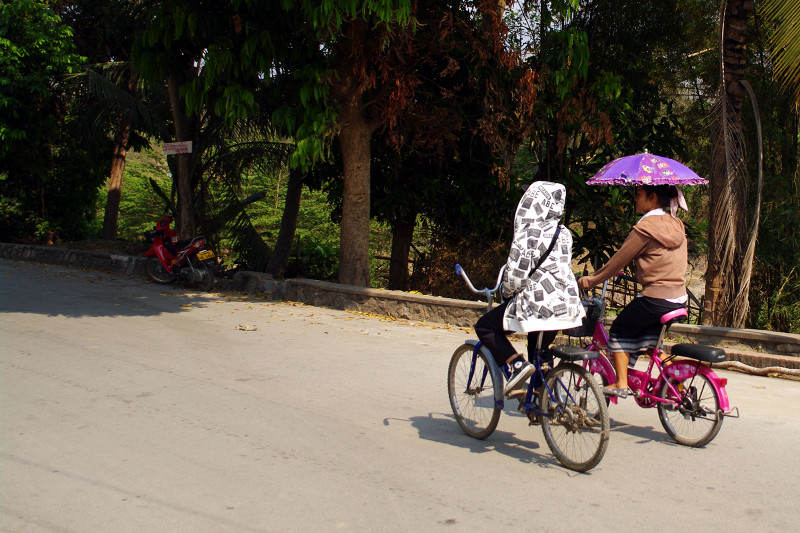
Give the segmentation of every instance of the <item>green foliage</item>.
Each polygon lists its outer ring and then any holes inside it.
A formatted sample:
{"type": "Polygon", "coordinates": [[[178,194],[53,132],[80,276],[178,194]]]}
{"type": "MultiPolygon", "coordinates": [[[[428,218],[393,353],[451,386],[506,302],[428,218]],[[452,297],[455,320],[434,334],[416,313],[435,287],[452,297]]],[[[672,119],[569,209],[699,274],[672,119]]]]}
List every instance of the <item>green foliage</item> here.
{"type": "Polygon", "coordinates": [[[300,277],[324,280],[334,280],[338,274],[338,257],[339,251],[337,247],[316,242],[307,238],[306,240],[299,240],[289,260],[285,275],[289,277],[300,277]]]}
{"type": "Polygon", "coordinates": [[[767,25],[774,25],[775,30],[769,40],[771,55],[774,62],[775,78],[789,91],[793,92],[795,101],[800,104],[800,10],[795,0],[766,0],[761,2],[760,12],[764,17],[767,25]]]}
{"type": "Polygon", "coordinates": [[[763,215],[760,227],[754,274],[751,280],[750,303],[752,311],[752,327],[792,333],[800,333],[800,235],[796,229],[800,224],[800,184],[795,176],[778,175],[769,177],[764,190],[763,215]]]}
{"type": "MultiPolygon", "coordinates": [[[[285,197],[286,163],[309,170],[288,274],[332,280],[338,269],[339,228],[332,218],[341,218],[341,172],[334,138],[339,129],[332,91],[341,85],[334,73],[354,20],[363,21],[381,37],[367,45],[378,52],[385,70],[371,69],[362,81],[369,90],[392,78],[410,57],[417,84],[407,102],[376,106],[370,120],[393,119],[373,139],[371,256],[389,254],[391,222],[408,211],[419,210],[434,233],[428,281],[417,288],[443,295],[453,286],[452,263],[459,259],[490,282],[507,249],[507,232],[522,185],[541,178],[564,183],[568,188],[567,220],[574,235],[577,258],[600,264],[616,249],[635,221],[629,189],[584,187],[586,179],[613,157],[647,150],[684,161],[704,176],[708,150],[707,102],[717,79],[717,0],[624,0],[584,3],[573,0],[516,3],[525,9],[507,12],[515,42],[485,31],[492,19],[483,2],[384,0],[332,0],[96,1],[56,2],[17,0],[0,3],[0,239],[39,238],[56,231],[64,240],[98,233],[95,210],[107,193],[99,186],[107,173],[112,117],[127,108],[145,116],[141,103],[120,100],[90,121],[92,103],[111,104],[114,95],[107,81],[125,82],[120,64],[96,73],[81,90],[63,80],[84,66],[83,54],[98,62],[124,56],[124,48],[142,31],[136,46],[136,62],[149,86],[162,90],[167,74],[178,75],[184,107],[204,120],[195,137],[195,205],[202,211],[203,231],[211,228],[225,262],[259,269],[278,235],[285,197]],[[498,182],[520,140],[520,130],[528,137],[503,188],[498,182]],[[125,9],[125,31],[112,32],[116,8],[125,9]],[[82,143],[77,126],[95,127],[93,144],[82,143]],[[267,190],[266,198],[242,207],[239,199],[267,190]],[[54,4],[72,21],[75,36],[50,7],[54,4]],[[144,6],[146,18],[127,17],[129,8],[144,6]],[[530,74],[529,95],[515,82],[530,74]],[[520,56],[527,64],[507,69],[520,56]]],[[[800,332],[800,244],[798,240],[797,113],[771,82],[773,63],[759,55],[777,28],[753,24],[754,46],[748,46],[748,76],[759,98],[765,137],[765,197],[751,295],[752,327],[800,332]]],[[[133,241],[154,224],[174,196],[170,174],[159,151],[129,152],[122,195],[119,236],[133,241]],[[166,193],[162,199],[153,189],[151,179],[166,193]]],[[[694,219],[687,221],[687,231],[699,254],[703,252],[705,190],[694,189],[688,195],[694,219]]],[[[371,261],[372,277],[378,283],[386,272],[386,261],[371,261]]]]}
{"type": "Polygon", "coordinates": [[[302,12],[305,19],[317,33],[319,39],[324,39],[339,32],[346,21],[361,18],[367,20],[373,19],[382,24],[398,23],[402,25],[409,22],[411,15],[411,2],[407,0],[370,0],[366,1],[352,0],[323,0],[319,1],[311,0],[280,0],[284,10],[297,10],[302,12]]]}
{"type": "Polygon", "coordinates": [[[576,188],[575,193],[568,199],[579,208],[579,214],[572,221],[574,249],[583,251],[574,257],[581,263],[588,262],[595,269],[601,268],[616,251],[635,223],[631,188],[619,187],[593,188],[586,187],[582,189],[576,188]]]}
{"type": "MultiPolygon", "coordinates": [[[[156,221],[164,215],[167,210],[164,200],[153,188],[151,180],[155,182],[161,190],[170,191],[171,179],[161,147],[157,146],[137,152],[129,152],[127,156],[120,203],[120,214],[118,228],[118,238],[130,241],[142,241],[144,232],[152,229],[156,221]]],[[[106,187],[101,187],[98,192],[96,208],[101,223],[108,191],[106,187]]],[[[100,228],[98,224],[94,234],[99,234],[100,228]]]]}
{"type": "Polygon", "coordinates": [[[545,67],[539,71],[544,78],[540,115],[548,117],[541,139],[533,139],[532,147],[524,157],[528,165],[536,165],[538,178],[564,183],[568,191],[566,220],[575,231],[575,257],[599,265],[617,249],[635,221],[629,191],[613,187],[586,187],[584,182],[614,157],[647,151],[682,160],[693,166],[684,156],[688,153],[684,127],[686,112],[695,108],[690,100],[680,100],[682,105],[676,105],[675,88],[694,75],[685,60],[697,47],[696,30],[705,20],[694,12],[690,21],[683,12],[703,1],[680,1],[681,9],[676,9],[677,0],[645,2],[622,0],[614,2],[595,3],[590,10],[577,11],[571,18],[564,18],[561,27],[546,33],[540,56],[533,58],[545,67]]]}
{"type": "Polygon", "coordinates": [[[0,183],[0,197],[4,198],[0,240],[17,237],[35,239],[45,232],[54,230],[62,239],[79,238],[90,232],[97,186],[103,181],[109,163],[96,156],[100,150],[110,150],[110,146],[101,140],[90,145],[82,143],[75,131],[73,118],[83,111],[83,103],[63,82],[65,75],[75,72],[84,60],[76,53],[70,28],[64,25],[46,1],[18,0],[0,4],[0,175],[5,176],[0,183]]]}
{"type": "Polygon", "coordinates": [[[84,60],[75,53],[71,29],[63,24],[46,2],[34,0],[15,0],[0,4],[0,157],[5,158],[22,143],[36,141],[36,134],[43,128],[53,127],[56,116],[41,116],[39,107],[54,97],[54,85],[64,75],[75,71],[84,60]],[[36,126],[36,121],[47,118],[46,124],[36,126]]]}

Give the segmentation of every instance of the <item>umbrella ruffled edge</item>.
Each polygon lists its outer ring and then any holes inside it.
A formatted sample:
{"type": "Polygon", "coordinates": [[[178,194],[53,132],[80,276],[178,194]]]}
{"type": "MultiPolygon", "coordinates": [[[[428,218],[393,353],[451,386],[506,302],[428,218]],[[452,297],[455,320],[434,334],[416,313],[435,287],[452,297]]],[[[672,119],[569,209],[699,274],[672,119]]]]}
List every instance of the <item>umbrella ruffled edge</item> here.
{"type": "Polygon", "coordinates": [[[677,180],[659,179],[654,179],[646,183],[638,179],[632,179],[617,177],[613,178],[593,178],[587,181],[586,185],[667,185],[685,186],[688,185],[708,185],[708,180],[701,178],[693,178],[677,180]]]}

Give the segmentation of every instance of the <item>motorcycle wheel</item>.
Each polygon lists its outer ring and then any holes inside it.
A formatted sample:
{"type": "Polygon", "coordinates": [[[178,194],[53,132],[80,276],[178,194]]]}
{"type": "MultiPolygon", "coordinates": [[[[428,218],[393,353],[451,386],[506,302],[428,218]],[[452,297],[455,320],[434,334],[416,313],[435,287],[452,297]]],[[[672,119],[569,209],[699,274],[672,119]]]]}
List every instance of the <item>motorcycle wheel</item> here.
{"type": "Polygon", "coordinates": [[[148,278],[157,283],[162,284],[169,284],[174,282],[175,278],[166,270],[157,257],[149,256],[147,259],[145,266],[145,270],[148,278]]]}
{"type": "Polygon", "coordinates": [[[199,260],[196,256],[192,256],[189,260],[192,262],[192,266],[201,274],[201,279],[197,283],[198,290],[208,291],[212,290],[214,283],[214,273],[207,263],[199,260]]]}

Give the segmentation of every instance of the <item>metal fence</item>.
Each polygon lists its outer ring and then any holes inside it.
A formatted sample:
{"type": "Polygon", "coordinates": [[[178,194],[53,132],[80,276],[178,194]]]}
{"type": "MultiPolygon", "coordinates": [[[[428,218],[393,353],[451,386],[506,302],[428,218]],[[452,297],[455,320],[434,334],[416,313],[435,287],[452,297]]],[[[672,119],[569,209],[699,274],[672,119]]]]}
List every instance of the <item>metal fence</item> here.
{"type": "MultiPolygon", "coordinates": [[[[640,284],[626,279],[616,278],[612,278],[608,283],[605,300],[607,310],[620,310],[624,307],[641,292],[640,284]]],[[[694,324],[699,324],[700,322],[704,296],[699,299],[687,288],[688,300],[687,306],[688,310],[688,316],[687,323],[694,324]]]]}

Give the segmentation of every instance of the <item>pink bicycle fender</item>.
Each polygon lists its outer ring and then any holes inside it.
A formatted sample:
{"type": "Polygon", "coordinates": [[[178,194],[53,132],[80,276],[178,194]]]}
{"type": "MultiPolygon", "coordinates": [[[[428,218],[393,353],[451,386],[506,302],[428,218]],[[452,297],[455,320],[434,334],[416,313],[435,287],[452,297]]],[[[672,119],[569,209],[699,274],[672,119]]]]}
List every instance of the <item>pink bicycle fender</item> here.
{"type": "MultiPolygon", "coordinates": [[[[590,373],[599,375],[605,378],[607,384],[616,381],[616,374],[610,362],[605,357],[601,356],[596,359],[588,361],[588,369],[590,373]]],[[[616,396],[610,396],[609,398],[612,403],[616,404],[618,399],[616,396]]],[[[591,345],[588,349],[593,349],[591,345]]]]}
{"type": "Polygon", "coordinates": [[[719,409],[726,413],[730,411],[730,406],[729,401],[725,387],[725,381],[720,378],[708,367],[695,361],[687,360],[680,360],[666,367],[665,372],[669,377],[679,380],[683,380],[693,377],[697,368],[697,373],[701,374],[707,377],[716,390],[719,400],[719,409]]]}

